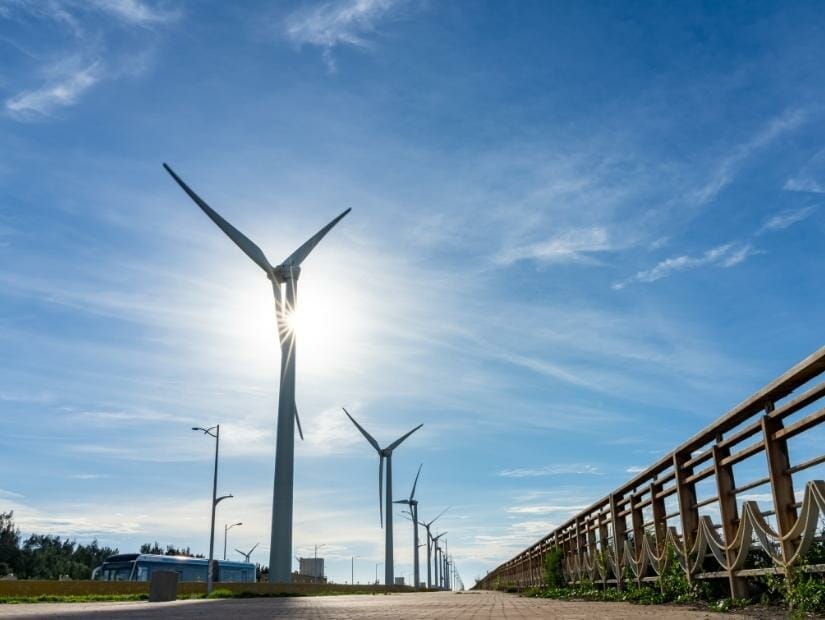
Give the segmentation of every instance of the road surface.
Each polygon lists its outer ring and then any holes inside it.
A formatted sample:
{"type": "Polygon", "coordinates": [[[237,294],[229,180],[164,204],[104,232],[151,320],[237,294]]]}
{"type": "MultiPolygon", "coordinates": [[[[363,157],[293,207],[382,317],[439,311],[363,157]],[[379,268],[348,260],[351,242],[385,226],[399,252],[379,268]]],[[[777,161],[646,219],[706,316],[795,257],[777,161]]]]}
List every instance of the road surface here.
{"type": "Polygon", "coordinates": [[[655,620],[730,620],[754,616],[737,614],[720,614],[673,606],[649,606],[615,603],[573,602],[526,598],[495,592],[470,592],[458,593],[445,592],[380,595],[345,595],[337,596],[179,601],[168,603],[131,602],[91,603],[52,603],[0,605],[0,618],[17,618],[31,620],[42,618],[137,620],[222,620],[230,618],[278,619],[282,618],[340,620],[401,618],[406,619],[491,620],[520,619],[618,620],[636,618],[655,620]]]}

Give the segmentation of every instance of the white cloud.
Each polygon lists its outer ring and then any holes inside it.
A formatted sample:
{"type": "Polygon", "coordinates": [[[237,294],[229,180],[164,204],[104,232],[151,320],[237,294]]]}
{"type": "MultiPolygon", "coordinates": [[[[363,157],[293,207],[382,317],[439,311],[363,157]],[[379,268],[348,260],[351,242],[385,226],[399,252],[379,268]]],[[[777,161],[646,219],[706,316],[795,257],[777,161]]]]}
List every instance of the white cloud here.
{"type": "Polygon", "coordinates": [[[286,20],[286,36],[300,45],[309,44],[322,48],[324,60],[331,72],[336,69],[335,61],[332,55],[332,50],[339,45],[347,45],[362,48],[369,47],[368,36],[376,31],[378,23],[388,17],[392,11],[402,4],[402,0],[339,0],[331,2],[327,2],[311,8],[299,10],[289,15],[286,20]]]}
{"type": "Polygon", "coordinates": [[[666,259],[660,262],[651,269],[637,272],[633,277],[613,284],[612,289],[621,289],[634,282],[651,283],[666,277],[677,271],[685,271],[705,266],[715,266],[725,268],[733,267],[741,263],[750,256],[761,253],[749,243],[736,243],[732,242],[709,249],[699,256],[683,255],[666,259]]]}
{"type": "Polygon", "coordinates": [[[789,178],[783,187],[783,189],[787,191],[814,193],[821,194],[825,193],[825,186],[811,179],[797,178],[789,178]]]}
{"type": "Polygon", "coordinates": [[[538,514],[561,513],[567,513],[574,514],[588,507],[585,505],[558,505],[552,504],[550,505],[541,505],[515,506],[507,508],[505,512],[512,514],[538,514]]]}
{"type": "Polygon", "coordinates": [[[97,61],[80,66],[78,58],[71,58],[58,64],[53,71],[58,76],[49,80],[39,88],[22,92],[6,100],[5,105],[7,111],[15,118],[22,119],[35,117],[50,116],[56,109],[75,104],[81,95],[99,81],[102,71],[101,63],[97,61]]]}
{"type": "Polygon", "coordinates": [[[499,472],[499,476],[517,478],[569,474],[580,474],[603,475],[603,472],[593,465],[585,464],[561,464],[557,465],[552,465],[536,468],[520,468],[506,469],[499,472]]]}
{"type": "Polygon", "coordinates": [[[498,254],[495,259],[500,264],[511,264],[520,260],[531,259],[548,263],[594,262],[593,254],[614,249],[610,242],[607,230],[603,227],[588,228],[571,230],[545,241],[523,246],[505,249],[498,254]]]}
{"type": "Polygon", "coordinates": [[[784,211],[775,215],[766,221],[756,234],[760,234],[764,232],[783,230],[809,217],[814,211],[814,207],[807,207],[799,209],[793,209],[784,211]]]}
{"type": "Polygon", "coordinates": [[[640,473],[646,469],[646,467],[640,466],[630,466],[625,469],[626,474],[627,473],[632,474],[640,473]]]}
{"type": "Polygon", "coordinates": [[[688,196],[688,201],[693,204],[699,206],[706,204],[711,201],[728,185],[732,182],[746,160],[754,153],[768,146],[781,136],[797,128],[805,122],[807,116],[802,110],[788,110],[762,127],[751,139],[744,143],[739,145],[717,165],[716,170],[705,184],[691,192],[688,196]]]}
{"type": "Polygon", "coordinates": [[[177,18],[177,14],[159,10],[146,3],[139,0],[95,0],[91,3],[98,9],[130,24],[145,25],[168,22],[177,18]]]}

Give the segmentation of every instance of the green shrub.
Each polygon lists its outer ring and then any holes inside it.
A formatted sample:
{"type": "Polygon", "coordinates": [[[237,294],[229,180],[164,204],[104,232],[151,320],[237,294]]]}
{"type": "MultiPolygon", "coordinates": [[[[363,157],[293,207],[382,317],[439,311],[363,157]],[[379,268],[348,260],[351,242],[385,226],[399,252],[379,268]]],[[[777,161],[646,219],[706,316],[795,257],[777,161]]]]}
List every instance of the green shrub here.
{"type": "Polygon", "coordinates": [[[213,599],[224,598],[233,598],[234,594],[231,590],[223,588],[219,588],[214,590],[209,594],[207,598],[213,599]]]}
{"type": "Polygon", "coordinates": [[[564,554],[561,548],[557,547],[552,547],[545,557],[544,565],[545,579],[545,583],[548,587],[555,588],[566,586],[566,581],[563,574],[563,564],[564,554]]]}

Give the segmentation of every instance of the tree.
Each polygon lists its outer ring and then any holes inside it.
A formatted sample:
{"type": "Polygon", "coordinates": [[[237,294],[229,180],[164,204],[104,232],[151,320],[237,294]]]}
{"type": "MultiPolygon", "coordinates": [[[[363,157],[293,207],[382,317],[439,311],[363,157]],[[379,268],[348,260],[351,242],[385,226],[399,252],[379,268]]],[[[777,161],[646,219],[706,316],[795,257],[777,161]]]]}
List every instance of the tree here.
{"type": "Polygon", "coordinates": [[[166,555],[171,556],[180,556],[201,558],[205,557],[201,554],[192,554],[190,547],[182,548],[177,548],[173,545],[166,545],[165,551],[156,540],[154,543],[145,543],[140,546],[140,553],[143,554],[166,555]]]}
{"type": "Polygon", "coordinates": [[[14,571],[19,559],[19,553],[20,533],[14,524],[13,517],[13,511],[2,513],[0,511],[0,577],[14,571]]]}

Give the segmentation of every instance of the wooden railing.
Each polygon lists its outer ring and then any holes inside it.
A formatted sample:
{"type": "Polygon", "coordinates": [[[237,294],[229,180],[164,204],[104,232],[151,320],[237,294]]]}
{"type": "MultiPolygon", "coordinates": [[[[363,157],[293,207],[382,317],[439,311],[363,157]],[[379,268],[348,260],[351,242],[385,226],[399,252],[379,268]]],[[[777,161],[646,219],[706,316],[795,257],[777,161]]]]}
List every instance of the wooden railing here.
{"type": "Polygon", "coordinates": [[[727,578],[733,597],[743,596],[747,578],[755,575],[784,572],[792,565],[823,573],[825,566],[811,566],[805,555],[817,538],[820,515],[825,515],[825,484],[823,475],[825,427],[816,428],[825,420],[825,351],[823,347],[639,474],[485,576],[475,587],[480,588],[542,586],[546,554],[554,547],[563,551],[563,574],[569,584],[585,580],[622,587],[623,581],[652,581],[666,568],[667,560],[678,561],[689,579],[727,578]],[[790,455],[799,453],[806,457],[793,464],[790,455]]]}

